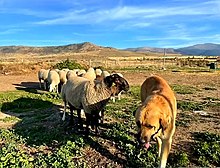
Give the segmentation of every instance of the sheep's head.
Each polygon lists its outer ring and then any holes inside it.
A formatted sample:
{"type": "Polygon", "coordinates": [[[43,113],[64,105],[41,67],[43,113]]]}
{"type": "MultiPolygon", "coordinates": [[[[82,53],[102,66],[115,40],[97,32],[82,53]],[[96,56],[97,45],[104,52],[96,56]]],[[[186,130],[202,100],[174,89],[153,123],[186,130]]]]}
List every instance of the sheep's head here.
{"type": "Polygon", "coordinates": [[[111,75],[106,77],[104,80],[107,85],[107,86],[111,87],[113,83],[115,84],[119,91],[123,91],[121,90],[128,91],[129,89],[129,85],[127,81],[122,77],[121,77],[117,74],[113,74],[111,75]]]}

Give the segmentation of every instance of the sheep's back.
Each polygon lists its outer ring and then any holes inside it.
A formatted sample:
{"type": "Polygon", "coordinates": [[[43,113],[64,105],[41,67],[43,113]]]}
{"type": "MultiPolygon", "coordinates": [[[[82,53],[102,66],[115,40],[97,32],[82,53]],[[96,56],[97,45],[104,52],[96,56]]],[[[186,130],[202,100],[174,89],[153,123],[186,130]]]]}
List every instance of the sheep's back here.
{"type": "Polygon", "coordinates": [[[98,84],[93,81],[88,81],[90,82],[85,83],[85,87],[84,89],[85,91],[82,98],[82,102],[83,108],[86,113],[90,113],[94,111],[94,112],[96,111],[98,112],[103,109],[109,100],[111,95],[111,90],[105,86],[103,82],[98,83],[98,84]]]}
{"type": "Polygon", "coordinates": [[[48,82],[50,83],[59,84],[60,80],[59,74],[54,70],[51,70],[48,75],[48,82]]]}
{"type": "Polygon", "coordinates": [[[80,77],[76,77],[69,79],[63,87],[61,94],[62,98],[68,102],[73,106],[76,107],[74,108],[82,109],[82,98],[85,91],[85,84],[88,80],[84,78],[80,77]]]}

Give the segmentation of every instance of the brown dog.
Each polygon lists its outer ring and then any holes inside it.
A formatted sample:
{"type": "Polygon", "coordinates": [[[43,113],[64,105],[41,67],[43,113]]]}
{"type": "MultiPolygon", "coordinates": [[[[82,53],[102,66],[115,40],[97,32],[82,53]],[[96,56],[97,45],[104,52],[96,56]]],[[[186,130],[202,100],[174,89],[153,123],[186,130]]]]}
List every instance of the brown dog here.
{"type": "Polygon", "coordinates": [[[146,79],[143,83],[141,87],[141,98],[142,104],[137,110],[135,114],[135,118],[138,128],[138,132],[137,136],[139,143],[143,144],[147,150],[149,148],[151,139],[157,140],[159,151],[160,164],[159,167],[165,168],[167,160],[171,148],[172,138],[175,131],[175,121],[177,108],[175,95],[166,81],[162,78],[156,75],[152,75],[146,79]]]}

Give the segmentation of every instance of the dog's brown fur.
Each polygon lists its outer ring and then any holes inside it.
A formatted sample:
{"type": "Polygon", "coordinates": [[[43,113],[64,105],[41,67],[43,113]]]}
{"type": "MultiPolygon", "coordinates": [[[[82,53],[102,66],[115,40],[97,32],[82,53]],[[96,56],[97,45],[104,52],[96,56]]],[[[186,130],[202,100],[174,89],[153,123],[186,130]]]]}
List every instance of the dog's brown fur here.
{"type": "Polygon", "coordinates": [[[165,167],[169,153],[171,148],[172,138],[175,131],[175,121],[177,108],[175,95],[170,87],[166,81],[162,78],[156,75],[152,75],[146,79],[143,83],[141,87],[141,98],[142,104],[137,110],[135,114],[135,118],[138,128],[138,138],[139,142],[144,143],[149,143],[152,138],[157,140],[159,151],[160,164],[159,167],[165,167]]]}

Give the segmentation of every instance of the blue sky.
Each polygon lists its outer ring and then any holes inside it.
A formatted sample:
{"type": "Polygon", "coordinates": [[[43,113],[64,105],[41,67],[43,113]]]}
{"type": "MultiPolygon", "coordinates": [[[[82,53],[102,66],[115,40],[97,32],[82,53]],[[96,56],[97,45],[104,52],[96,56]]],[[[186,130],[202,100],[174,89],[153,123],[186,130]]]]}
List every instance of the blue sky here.
{"type": "Polygon", "coordinates": [[[0,46],[15,45],[42,46],[65,45],[86,42],[90,42],[98,45],[119,48],[139,47],[148,46],[152,47],[177,48],[202,43],[220,43],[220,0],[0,0],[0,46]]]}

